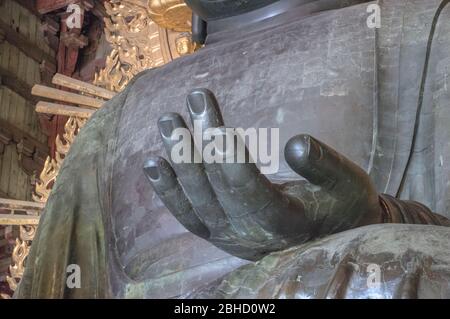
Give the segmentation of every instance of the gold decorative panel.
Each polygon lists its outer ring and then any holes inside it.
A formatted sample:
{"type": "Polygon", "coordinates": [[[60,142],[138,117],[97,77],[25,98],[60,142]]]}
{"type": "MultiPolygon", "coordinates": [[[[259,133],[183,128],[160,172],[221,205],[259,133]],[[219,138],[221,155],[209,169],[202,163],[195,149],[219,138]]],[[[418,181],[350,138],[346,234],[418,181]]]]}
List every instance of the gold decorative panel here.
{"type": "Polygon", "coordinates": [[[175,31],[187,32],[191,30],[191,22],[192,12],[183,1],[177,0],[148,0],[148,10],[150,19],[152,20],[160,26],[167,29],[175,31]]]}
{"type": "Polygon", "coordinates": [[[105,3],[106,10],[109,16],[105,21],[105,34],[113,49],[107,58],[106,67],[95,76],[94,84],[98,85],[115,92],[121,91],[134,76],[141,71],[163,65],[183,55],[192,53],[195,49],[189,32],[191,28],[190,24],[191,12],[182,0],[151,0],[147,2],[135,0],[112,0],[105,3]]]}

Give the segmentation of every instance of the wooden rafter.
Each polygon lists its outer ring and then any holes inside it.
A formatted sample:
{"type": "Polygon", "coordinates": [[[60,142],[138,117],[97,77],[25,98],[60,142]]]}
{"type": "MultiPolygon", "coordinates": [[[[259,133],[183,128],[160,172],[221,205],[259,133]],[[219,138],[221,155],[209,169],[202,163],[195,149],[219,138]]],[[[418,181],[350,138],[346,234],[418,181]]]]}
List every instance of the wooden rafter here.
{"type": "Polygon", "coordinates": [[[0,198],[0,209],[7,209],[13,211],[23,211],[32,214],[36,213],[37,214],[41,212],[44,207],[43,203],[25,201],[17,200],[10,199],[0,198]]]}
{"type": "Polygon", "coordinates": [[[90,118],[95,111],[95,110],[84,108],[71,106],[67,105],[45,102],[41,102],[37,103],[36,108],[36,112],[44,114],[60,115],[65,116],[71,116],[85,119],[86,118],[90,118]]]}
{"type": "Polygon", "coordinates": [[[15,200],[0,198],[0,211],[2,212],[0,215],[0,225],[38,225],[39,221],[39,216],[44,208],[44,204],[43,203],[15,200]]]}
{"type": "Polygon", "coordinates": [[[62,74],[55,74],[52,80],[53,84],[65,87],[74,90],[84,93],[103,98],[108,100],[113,98],[117,93],[99,87],[92,84],[71,78],[62,74]]]}
{"type": "Polygon", "coordinates": [[[82,105],[95,108],[99,108],[103,105],[105,101],[101,99],[92,98],[87,96],[60,90],[41,85],[35,85],[32,89],[32,93],[33,95],[50,99],[62,101],[68,103],[72,103],[78,105],[82,105]]]}
{"type": "Polygon", "coordinates": [[[40,85],[35,85],[32,90],[32,94],[42,97],[65,103],[71,103],[79,106],[80,107],[58,103],[53,103],[41,101],[36,104],[36,112],[44,114],[61,115],[81,118],[85,119],[90,117],[95,111],[95,109],[100,107],[108,100],[114,97],[116,93],[94,85],[60,74],[56,74],[52,80],[53,84],[82,93],[80,94],[67,92],[40,85]]]}
{"type": "Polygon", "coordinates": [[[39,221],[39,216],[44,208],[44,204],[40,203],[7,199],[0,198],[0,209],[3,213],[0,214],[0,225],[38,225],[39,221]]]}
{"type": "Polygon", "coordinates": [[[0,214],[0,225],[38,225],[39,223],[39,216],[22,215],[18,215],[0,214]]]}

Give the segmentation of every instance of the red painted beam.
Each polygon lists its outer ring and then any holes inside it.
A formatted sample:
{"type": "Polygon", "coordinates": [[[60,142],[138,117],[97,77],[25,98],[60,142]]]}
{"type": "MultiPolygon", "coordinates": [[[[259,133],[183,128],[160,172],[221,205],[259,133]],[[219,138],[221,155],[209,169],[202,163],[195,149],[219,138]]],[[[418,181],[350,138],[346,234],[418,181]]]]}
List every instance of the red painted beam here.
{"type": "Polygon", "coordinates": [[[73,0],[36,0],[36,7],[37,11],[41,14],[45,14],[56,10],[61,9],[77,1],[73,0]]]}

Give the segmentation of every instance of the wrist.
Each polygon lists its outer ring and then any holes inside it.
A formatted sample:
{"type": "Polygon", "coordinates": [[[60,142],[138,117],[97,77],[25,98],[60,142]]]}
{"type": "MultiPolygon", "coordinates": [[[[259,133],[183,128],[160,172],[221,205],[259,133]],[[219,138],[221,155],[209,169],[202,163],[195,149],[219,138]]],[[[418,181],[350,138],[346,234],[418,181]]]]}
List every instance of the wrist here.
{"type": "Polygon", "coordinates": [[[418,202],[401,200],[386,194],[380,194],[379,198],[383,216],[382,215],[383,223],[420,224],[450,226],[450,220],[440,215],[434,213],[426,206],[418,202]]]}

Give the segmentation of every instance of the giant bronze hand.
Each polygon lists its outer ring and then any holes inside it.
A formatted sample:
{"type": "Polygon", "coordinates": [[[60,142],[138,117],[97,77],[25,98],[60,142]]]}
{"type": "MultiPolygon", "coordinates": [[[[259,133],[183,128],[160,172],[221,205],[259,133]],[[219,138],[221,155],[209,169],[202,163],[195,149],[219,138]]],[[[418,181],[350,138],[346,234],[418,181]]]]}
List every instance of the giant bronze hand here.
{"type": "MultiPolygon", "coordinates": [[[[285,158],[290,167],[297,173],[306,179],[282,184],[271,183],[258,169],[256,165],[248,161],[244,163],[193,163],[169,163],[160,157],[150,159],[145,167],[145,171],[155,191],[172,214],[191,232],[207,240],[228,253],[245,259],[256,260],[269,253],[307,242],[316,238],[364,225],[383,222],[383,210],[379,196],[367,173],[354,163],[323,143],[308,135],[297,135],[290,140],[285,147],[285,158]]],[[[197,89],[190,93],[187,99],[187,105],[192,122],[201,121],[203,130],[210,128],[223,128],[224,124],[219,106],[213,93],[205,89],[197,89]]],[[[160,133],[169,158],[173,148],[178,141],[171,136],[176,128],[188,128],[180,114],[170,113],[162,116],[158,122],[160,133]]],[[[193,139],[190,133],[188,138],[193,139]]]]}

